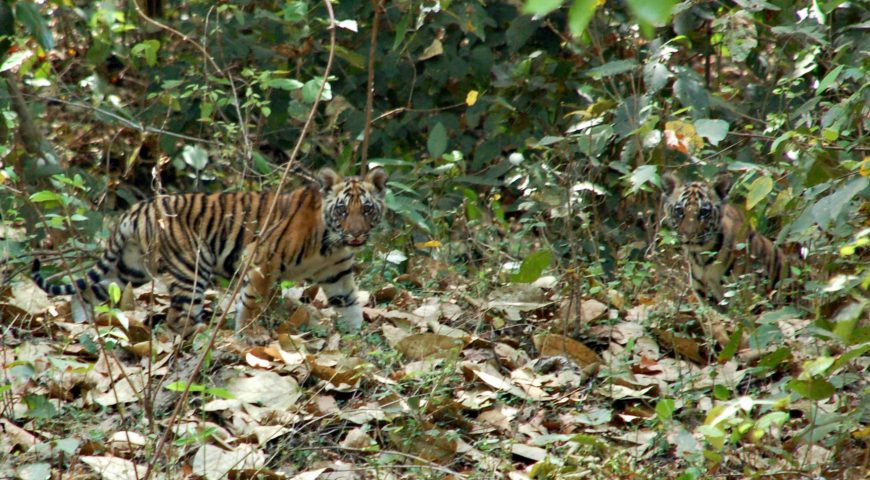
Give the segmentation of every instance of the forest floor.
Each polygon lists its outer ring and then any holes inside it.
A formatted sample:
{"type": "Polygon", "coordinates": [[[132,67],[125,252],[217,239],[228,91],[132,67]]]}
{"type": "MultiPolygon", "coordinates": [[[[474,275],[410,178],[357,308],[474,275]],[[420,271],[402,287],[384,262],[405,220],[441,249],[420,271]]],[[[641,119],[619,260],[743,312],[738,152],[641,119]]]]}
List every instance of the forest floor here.
{"type": "MultiPolygon", "coordinates": [[[[612,288],[592,298],[579,295],[555,277],[542,277],[530,284],[504,284],[478,296],[460,277],[433,277],[382,285],[370,293],[363,330],[343,337],[332,328],[334,314],[317,289],[285,288],[283,301],[252,333],[210,329],[186,340],[164,326],[146,327],[148,312],[163,312],[169,299],[159,284],[125,292],[119,307],[87,322],[66,297],[49,299],[28,279],[12,284],[1,297],[3,376],[0,385],[0,478],[92,478],[115,479],[152,478],[381,479],[422,478],[485,479],[808,478],[866,478],[868,427],[848,420],[848,412],[868,408],[854,403],[870,385],[855,360],[861,352],[836,367],[838,395],[817,395],[813,374],[832,368],[829,343],[814,337],[811,317],[789,308],[741,318],[717,314],[672,287],[635,296],[631,303],[612,288]],[[733,331],[752,324],[752,333],[739,341],[733,331]]],[[[210,293],[216,311],[221,311],[223,291],[210,293]]],[[[679,273],[655,283],[680,285],[679,273]]]]}

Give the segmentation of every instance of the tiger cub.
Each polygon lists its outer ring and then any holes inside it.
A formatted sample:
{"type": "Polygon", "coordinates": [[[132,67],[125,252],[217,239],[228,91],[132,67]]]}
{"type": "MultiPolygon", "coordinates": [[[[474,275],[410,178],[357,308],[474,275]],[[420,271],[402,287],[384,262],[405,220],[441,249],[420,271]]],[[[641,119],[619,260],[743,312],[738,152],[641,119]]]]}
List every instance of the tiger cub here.
{"type": "Polygon", "coordinates": [[[244,327],[261,312],[262,304],[270,298],[274,284],[281,279],[318,282],[338,314],[338,327],[347,331],[359,329],[364,321],[352,270],[356,252],[364,245],[372,229],[380,222],[385,210],[384,196],[388,174],[377,166],[364,177],[342,178],[331,169],[322,169],[317,176],[317,181],[288,193],[277,195],[277,203],[269,225],[262,224],[277,194],[256,192],[164,195],[135,204],[121,216],[103,255],[83,278],[66,285],[49,285],[40,273],[40,262],[34,259],[32,277],[37,285],[51,295],[70,295],[79,290],[88,303],[105,302],[108,297],[107,287],[112,282],[139,286],[158,274],[167,275],[171,301],[167,320],[173,328],[202,321],[203,295],[215,276],[230,278],[236,275],[247,257],[253,258],[237,300],[236,328],[244,327]]]}
{"type": "Polygon", "coordinates": [[[676,233],[688,260],[693,289],[701,297],[721,308],[725,295],[724,285],[746,275],[751,275],[752,284],[780,300],[781,296],[775,289],[789,276],[789,267],[786,255],[772,241],[755,231],[746,220],[744,213],[740,208],[727,202],[731,184],[731,178],[721,176],[712,183],[701,181],[684,184],[674,175],[667,173],[662,178],[666,197],[664,202],[665,220],[676,233]]]}

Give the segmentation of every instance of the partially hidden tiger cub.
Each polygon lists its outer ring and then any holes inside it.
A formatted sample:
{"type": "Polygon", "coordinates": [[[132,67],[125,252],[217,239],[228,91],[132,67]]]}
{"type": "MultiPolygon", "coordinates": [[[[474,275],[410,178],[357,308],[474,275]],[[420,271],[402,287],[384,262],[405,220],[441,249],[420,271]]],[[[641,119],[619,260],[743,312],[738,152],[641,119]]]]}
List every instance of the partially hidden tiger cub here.
{"type": "Polygon", "coordinates": [[[167,320],[173,328],[181,328],[179,322],[187,324],[201,321],[204,292],[215,276],[230,278],[237,274],[247,256],[253,257],[237,301],[236,327],[245,326],[260,313],[276,282],[281,279],[314,281],[320,285],[338,314],[337,327],[347,331],[360,329],[363,319],[352,269],[356,253],[366,242],[371,231],[380,221],[385,210],[384,197],[387,175],[381,167],[375,167],[364,177],[342,178],[331,169],[324,169],[317,173],[317,182],[277,196],[277,204],[268,225],[263,224],[276,194],[256,192],[164,195],[135,204],[121,216],[102,256],[83,278],[66,285],[49,285],[40,273],[40,262],[34,259],[32,277],[37,285],[51,295],[70,295],[79,290],[88,303],[107,301],[109,283],[140,285],[159,274],[166,274],[171,301],[167,320]]]}
{"type": "Polygon", "coordinates": [[[666,197],[664,202],[665,220],[675,232],[687,258],[693,288],[698,295],[721,309],[726,291],[724,285],[739,279],[746,280],[749,276],[756,293],[761,293],[780,301],[784,297],[776,290],[788,276],[790,268],[787,258],[783,251],[770,240],[753,229],[740,208],[727,202],[732,180],[726,176],[720,176],[713,182],[698,181],[684,184],[674,174],[666,173],[662,178],[666,197]]]}

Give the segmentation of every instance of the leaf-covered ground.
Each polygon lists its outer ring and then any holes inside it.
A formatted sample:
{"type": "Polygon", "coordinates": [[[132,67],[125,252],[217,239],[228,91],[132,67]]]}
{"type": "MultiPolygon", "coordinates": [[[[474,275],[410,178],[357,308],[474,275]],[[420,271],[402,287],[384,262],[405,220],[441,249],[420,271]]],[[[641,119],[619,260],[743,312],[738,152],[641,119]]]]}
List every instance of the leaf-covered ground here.
{"type": "MultiPolygon", "coordinates": [[[[867,388],[866,358],[854,350],[825,355],[826,341],[812,335],[812,323],[787,309],[739,319],[715,314],[670,288],[630,305],[616,289],[594,298],[581,297],[551,276],[526,284],[505,284],[480,297],[473,294],[457,276],[437,292],[421,290],[418,282],[381,285],[370,293],[364,328],[358,334],[341,336],[332,329],[333,313],[317,289],[285,288],[283,301],[256,330],[239,334],[229,330],[207,331],[185,341],[165,327],[146,328],[147,312],[162,313],[169,301],[159,284],[125,292],[118,308],[89,321],[65,298],[50,300],[27,279],[13,284],[0,301],[3,319],[0,478],[68,478],[87,479],[182,478],[350,479],[361,478],[539,478],[867,478],[867,428],[846,414],[869,407],[856,403],[867,388]],[[818,379],[824,373],[838,389],[833,396],[818,379]],[[732,332],[751,323],[753,334],[740,338],[732,332]]],[[[223,292],[210,296],[219,312],[223,292]]],[[[680,278],[677,271],[662,280],[680,278]]]]}

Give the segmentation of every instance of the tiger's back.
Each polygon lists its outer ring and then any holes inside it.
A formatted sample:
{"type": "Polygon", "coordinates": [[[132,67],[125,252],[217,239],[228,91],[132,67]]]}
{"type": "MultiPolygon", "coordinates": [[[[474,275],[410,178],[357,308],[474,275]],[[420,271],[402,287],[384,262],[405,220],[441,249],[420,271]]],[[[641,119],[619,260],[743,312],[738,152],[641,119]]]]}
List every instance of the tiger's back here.
{"type": "Polygon", "coordinates": [[[168,318],[174,322],[181,318],[199,319],[205,290],[217,276],[231,279],[241,267],[244,259],[249,258],[252,265],[245,277],[237,307],[237,322],[247,323],[259,313],[278,279],[313,280],[321,284],[334,307],[353,317],[349,323],[358,328],[362,311],[356,303],[356,288],[351,271],[355,251],[364,244],[370,231],[380,220],[384,208],[383,197],[387,175],[378,167],[364,179],[357,177],[341,178],[329,169],[320,172],[320,185],[307,185],[286,194],[248,192],[232,193],[168,195],[137,203],[121,216],[102,256],[85,277],[67,285],[48,285],[39,271],[39,261],[34,262],[33,278],[40,287],[54,295],[82,292],[88,302],[106,301],[109,282],[139,286],[157,275],[167,275],[171,304],[168,318]],[[267,226],[266,217],[274,202],[274,211],[267,226]]]}
{"type": "Polygon", "coordinates": [[[785,253],[770,240],[753,229],[740,208],[727,202],[728,194],[731,186],[730,179],[723,177],[713,183],[695,182],[684,184],[673,175],[666,174],[663,179],[666,194],[665,213],[666,220],[675,231],[688,261],[693,288],[699,295],[717,305],[726,298],[726,284],[736,281],[747,281],[755,290],[759,289],[777,299],[783,298],[777,290],[789,275],[789,263],[785,253]]]}

